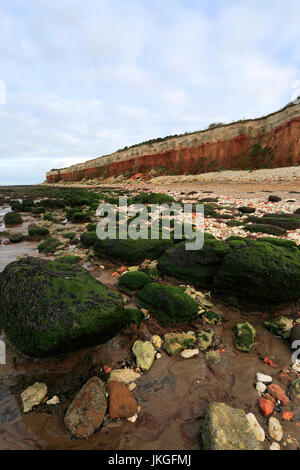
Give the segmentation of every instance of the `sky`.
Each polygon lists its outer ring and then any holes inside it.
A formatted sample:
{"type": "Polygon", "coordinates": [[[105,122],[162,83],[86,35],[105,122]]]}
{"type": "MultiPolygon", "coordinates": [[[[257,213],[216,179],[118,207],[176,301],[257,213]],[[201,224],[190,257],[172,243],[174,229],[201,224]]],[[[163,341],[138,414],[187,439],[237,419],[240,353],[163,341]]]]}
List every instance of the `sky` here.
{"type": "Polygon", "coordinates": [[[300,0],[50,0],[1,0],[0,7],[0,184],[34,184],[44,181],[46,171],[85,161],[149,139],[203,129],[213,122],[231,122],[238,119],[259,117],[277,110],[300,94],[300,0]]]}

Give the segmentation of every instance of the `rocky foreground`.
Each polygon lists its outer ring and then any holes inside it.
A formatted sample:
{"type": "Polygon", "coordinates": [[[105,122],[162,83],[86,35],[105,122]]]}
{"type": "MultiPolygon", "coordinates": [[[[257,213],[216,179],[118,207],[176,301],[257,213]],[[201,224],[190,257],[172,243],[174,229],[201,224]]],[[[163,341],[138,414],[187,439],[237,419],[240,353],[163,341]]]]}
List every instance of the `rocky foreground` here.
{"type": "Polygon", "coordinates": [[[2,402],[0,448],[188,449],[298,449],[300,440],[300,366],[291,347],[294,341],[300,340],[300,200],[298,194],[248,194],[241,197],[196,189],[189,191],[169,189],[167,194],[150,192],[143,183],[143,188],[95,188],[91,190],[75,188],[46,187],[0,189],[3,224],[0,249],[0,323],[7,347],[7,364],[1,367],[0,398],[2,402]],[[101,219],[94,214],[101,200],[117,206],[119,195],[126,195],[131,203],[203,203],[205,208],[205,243],[202,251],[185,251],[185,241],[173,239],[171,218],[169,239],[147,240],[98,240],[95,224],[101,219]]]}

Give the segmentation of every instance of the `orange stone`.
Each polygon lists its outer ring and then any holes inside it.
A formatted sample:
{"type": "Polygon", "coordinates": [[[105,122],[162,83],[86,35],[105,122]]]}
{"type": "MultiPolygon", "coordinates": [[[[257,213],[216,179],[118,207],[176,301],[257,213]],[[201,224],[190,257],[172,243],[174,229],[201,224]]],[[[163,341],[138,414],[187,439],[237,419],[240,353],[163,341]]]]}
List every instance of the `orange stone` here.
{"type": "Polygon", "coordinates": [[[109,393],[109,414],[112,419],[121,418],[128,418],[134,416],[137,412],[138,404],[125,383],[113,381],[111,381],[107,384],[107,388],[109,393]]]}
{"type": "Polygon", "coordinates": [[[268,399],[262,398],[260,399],[259,399],[258,403],[261,414],[265,417],[270,417],[274,410],[274,403],[268,399]]]}
{"type": "Polygon", "coordinates": [[[271,395],[277,400],[281,401],[285,406],[289,404],[290,402],[289,398],[286,396],[285,392],[280,386],[275,384],[272,384],[268,386],[268,390],[271,395]]]}
{"type": "Polygon", "coordinates": [[[282,418],[287,421],[290,421],[292,419],[293,415],[293,413],[291,412],[283,411],[282,414],[282,418]]]}

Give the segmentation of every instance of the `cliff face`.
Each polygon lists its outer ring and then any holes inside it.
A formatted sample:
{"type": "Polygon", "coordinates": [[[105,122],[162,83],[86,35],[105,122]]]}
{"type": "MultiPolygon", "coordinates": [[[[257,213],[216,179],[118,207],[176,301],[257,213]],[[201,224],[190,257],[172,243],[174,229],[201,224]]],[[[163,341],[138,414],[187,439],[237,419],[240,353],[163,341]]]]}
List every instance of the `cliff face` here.
{"type": "Polygon", "coordinates": [[[300,164],[300,104],[287,107],[280,111],[259,119],[243,121],[183,136],[170,138],[162,142],[137,146],[60,170],[53,170],[47,173],[47,181],[53,183],[61,180],[68,181],[77,181],[96,178],[103,179],[113,176],[125,175],[129,177],[138,173],[145,175],[154,174],[196,174],[211,171],[237,169],[241,170],[293,166],[300,164]]]}

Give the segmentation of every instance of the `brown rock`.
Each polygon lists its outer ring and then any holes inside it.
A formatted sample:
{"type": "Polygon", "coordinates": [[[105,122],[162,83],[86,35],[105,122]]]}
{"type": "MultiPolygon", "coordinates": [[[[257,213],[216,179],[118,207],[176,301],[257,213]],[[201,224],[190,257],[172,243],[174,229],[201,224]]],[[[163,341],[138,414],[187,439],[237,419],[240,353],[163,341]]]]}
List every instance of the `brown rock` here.
{"type": "Polygon", "coordinates": [[[107,407],[106,391],[104,383],[97,377],[93,377],[88,381],[76,396],[65,415],[64,422],[68,430],[77,438],[86,438],[95,432],[103,422],[107,407]]]}
{"type": "Polygon", "coordinates": [[[285,392],[280,386],[275,384],[272,384],[268,386],[268,390],[271,395],[277,400],[280,400],[285,406],[289,404],[290,402],[289,398],[286,396],[285,392]]]}
{"type": "Polygon", "coordinates": [[[114,419],[115,418],[128,418],[134,416],[137,412],[138,406],[136,401],[125,383],[113,381],[110,381],[107,386],[109,393],[109,416],[114,419]]]}
{"type": "Polygon", "coordinates": [[[279,379],[281,383],[285,385],[287,385],[291,382],[291,378],[290,377],[284,369],[278,376],[278,381],[279,379]]]}

